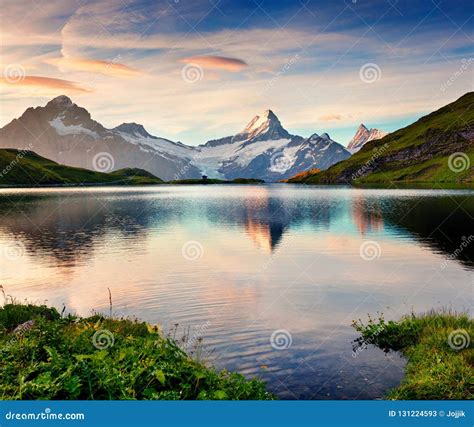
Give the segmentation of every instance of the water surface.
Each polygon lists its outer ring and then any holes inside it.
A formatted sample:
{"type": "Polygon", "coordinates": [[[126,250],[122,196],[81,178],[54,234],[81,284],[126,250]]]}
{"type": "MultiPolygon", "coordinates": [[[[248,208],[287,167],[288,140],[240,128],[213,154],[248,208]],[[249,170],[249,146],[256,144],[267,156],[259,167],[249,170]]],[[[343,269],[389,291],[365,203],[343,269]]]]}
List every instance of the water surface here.
{"type": "Polygon", "coordinates": [[[200,336],[204,341],[203,352],[209,362],[250,376],[259,375],[281,399],[369,399],[382,397],[387,390],[399,383],[405,362],[396,354],[387,355],[372,347],[354,354],[352,342],[356,336],[350,325],[352,320],[382,311],[387,319],[444,306],[465,310],[472,306],[474,243],[471,239],[474,210],[474,190],[380,190],[280,185],[260,186],[178,186],[0,191],[0,283],[13,297],[52,304],[86,316],[93,310],[108,312],[108,287],[112,292],[114,312],[119,315],[136,316],[169,330],[179,323],[178,335],[190,328],[189,351],[200,336]]]}

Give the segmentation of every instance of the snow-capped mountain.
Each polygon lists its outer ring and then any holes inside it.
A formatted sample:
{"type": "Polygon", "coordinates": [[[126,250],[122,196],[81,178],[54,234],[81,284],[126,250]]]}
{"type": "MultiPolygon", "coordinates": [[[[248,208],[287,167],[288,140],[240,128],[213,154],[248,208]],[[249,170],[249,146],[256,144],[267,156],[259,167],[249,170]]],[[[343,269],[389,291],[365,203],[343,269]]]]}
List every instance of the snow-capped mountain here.
{"type": "Polygon", "coordinates": [[[347,149],[353,154],[358,151],[368,142],[372,140],[379,139],[387,135],[389,133],[375,128],[368,129],[364,124],[360,124],[354,136],[349,143],[347,149]]]}
{"type": "Polygon", "coordinates": [[[162,155],[167,156],[176,156],[186,158],[190,158],[194,156],[195,147],[187,146],[179,142],[174,142],[167,139],[154,136],[148,133],[142,125],[135,123],[124,123],[112,129],[114,131],[127,141],[135,145],[148,146],[157,151],[162,155]]]}
{"type": "Polygon", "coordinates": [[[228,179],[243,177],[264,179],[269,182],[281,180],[311,168],[325,169],[337,162],[347,158],[351,155],[343,146],[334,141],[326,134],[314,134],[309,138],[293,135],[286,131],[275,114],[269,110],[253,118],[243,130],[232,136],[210,141],[203,145],[194,147],[151,135],[142,125],[135,123],[124,123],[109,130],[93,119],[87,110],[75,104],[67,96],[58,96],[42,107],[28,108],[21,117],[12,121],[0,130],[0,147],[5,148],[29,149],[47,158],[66,165],[104,171],[98,159],[105,154],[107,158],[107,171],[128,167],[144,169],[165,180],[173,180],[206,176],[228,179]]]}
{"type": "Polygon", "coordinates": [[[271,182],[287,178],[301,171],[314,167],[325,169],[337,162],[347,158],[351,155],[343,146],[334,141],[326,134],[319,136],[315,134],[306,139],[300,136],[289,134],[282,126],[278,118],[270,109],[259,115],[255,116],[242,131],[235,135],[216,140],[212,140],[198,147],[199,151],[191,162],[205,174],[211,177],[223,177],[231,180],[238,177],[259,178],[271,182]]]}
{"type": "Polygon", "coordinates": [[[126,167],[134,167],[144,169],[163,179],[168,180],[179,178],[185,173],[186,177],[200,177],[200,172],[190,161],[194,149],[165,139],[152,136],[140,125],[133,123],[125,123],[113,129],[108,129],[92,119],[88,111],[75,104],[67,96],[60,96],[50,101],[44,107],[28,108],[19,119],[15,119],[0,130],[0,147],[22,149],[26,148],[52,160],[66,165],[98,170],[105,167],[104,171],[116,170],[126,167]],[[106,152],[107,161],[105,166],[99,163],[106,152]]]}

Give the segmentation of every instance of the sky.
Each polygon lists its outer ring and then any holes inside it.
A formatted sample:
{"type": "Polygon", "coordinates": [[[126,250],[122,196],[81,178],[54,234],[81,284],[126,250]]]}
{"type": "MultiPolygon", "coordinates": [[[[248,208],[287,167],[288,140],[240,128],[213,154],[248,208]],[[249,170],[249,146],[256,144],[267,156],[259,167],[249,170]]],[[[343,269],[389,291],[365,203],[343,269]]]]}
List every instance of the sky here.
{"type": "Polygon", "coordinates": [[[429,0],[334,0],[330,1],[226,0],[98,0],[3,0],[0,21],[0,97],[0,127],[21,115],[26,108],[45,104],[53,97],[64,94],[89,111],[94,119],[110,128],[125,122],[140,122],[151,134],[192,145],[237,133],[256,115],[270,108],[290,133],[306,136],[326,132],[335,140],[346,145],[360,123],[390,131],[406,126],[421,116],[453,101],[474,88],[474,2],[466,0],[451,1],[429,0]]]}

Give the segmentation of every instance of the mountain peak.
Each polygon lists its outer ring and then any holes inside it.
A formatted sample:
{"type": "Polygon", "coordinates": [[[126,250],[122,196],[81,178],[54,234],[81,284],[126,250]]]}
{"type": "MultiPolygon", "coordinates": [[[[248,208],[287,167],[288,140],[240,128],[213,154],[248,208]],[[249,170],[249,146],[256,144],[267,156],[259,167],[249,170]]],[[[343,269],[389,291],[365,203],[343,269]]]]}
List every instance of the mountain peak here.
{"type": "Polygon", "coordinates": [[[46,106],[53,106],[57,108],[68,108],[72,106],[73,104],[72,100],[68,97],[64,95],[61,95],[54,98],[50,101],[48,102],[46,106]]]}
{"type": "Polygon", "coordinates": [[[272,110],[268,109],[262,114],[262,118],[263,117],[269,120],[277,120],[278,122],[278,118],[277,117],[272,110]]]}
{"type": "Polygon", "coordinates": [[[291,137],[287,131],[283,128],[278,118],[273,112],[272,110],[268,109],[261,115],[257,115],[249,122],[244,130],[233,137],[233,142],[249,140],[255,141],[262,140],[272,140],[289,138],[291,137]]]}
{"type": "Polygon", "coordinates": [[[127,123],[123,123],[113,129],[124,133],[125,133],[137,136],[149,137],[153,137],[146,130],[143,125],[133,122],[129,122],[127,123]]]}
{"type": "Polygon", "coordinates": [[[266,110],[263,114],[254,116],[254,118],[249,122],[244,130],[248,132],[249,131],[253,130],[258,129],[265,125],[268,125],[273,122],[278,122],[276,123],[280,124],[279,120],[276,115],[271,111],[273,110],[266,110]]]}
{"type": "Polygon", "coordinates": [[[354,153],[361,149],[366,143],[372,140],[381,138],[388,133],[375,128],[369,128],[365,126],[365,125],[361,123],[358,128],[354,136],[349,143],[347,149],[352,153],[354,153]]]}

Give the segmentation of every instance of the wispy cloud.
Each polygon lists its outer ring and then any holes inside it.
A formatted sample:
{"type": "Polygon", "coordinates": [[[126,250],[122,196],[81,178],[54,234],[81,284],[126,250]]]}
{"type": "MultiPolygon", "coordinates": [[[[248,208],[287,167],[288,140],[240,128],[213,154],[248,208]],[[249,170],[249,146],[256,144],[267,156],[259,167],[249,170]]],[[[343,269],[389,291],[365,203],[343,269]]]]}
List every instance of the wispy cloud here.
{"type": "Polygon", "coordinates": [[[47,102],[49,96],[64,92],[81,96],[76,102],[86,107],[96,119],[111,127],[125,121],[143,122],[152,133],[188,143],[196,144],[237,131],[254,115],[269,108],[275,111],[289,131],[303,135],[328,131],[337,141],[346,142],[360,122],[373,126],[390,123],[389,130],[454,99],[472,88],[472,73],[466,72],[444,91],[440,89],[460,67],[462,59],[472,57],[472,31],[465,16],[466,0],[447,5],[415,0],[403,12],[403,18],[387,1],[374,8],[374,2],[308,2],[303,9],[297,1],[282,7],[280,2],[249,3],[221,1],[218,10],[209,1],[127,0],[127,7],[113,0],[51,0],[31,9],[27,0],[7,0],[2,7],[2,17],[0,61],[4,67],[19,64],[29,75],[14,85],[0,79],[0,83],[4,86],[1,125],[20,115],[27,106],[47,102]],[[366,63],[375,63],[381,70],[380,78],[369,84],[360,79],[360,69],[366,63]],[[191,83],[183,78],[183,68],[194,62],[204,69],[203,77],[191,83]],[[126,84],[117,84],[117,78],[127,78],[126,84]]]}
{"type": "Polygon", "coordinates": [[[244,61],[240,59],[220,56],[206,55],[202,56],[194,56],[182,59],[181,62],[188,63],[194,63],[206,68],[222,69],[227,71],[234,72],[238,72],[248,67],[248,64],[244,61]]]}
{"type": "Polygon", "coordinates": [[[39,76],[23,76],[13,80],[6,77],[0,77],[0,83],[7,86],[17,87],[28,86],[51,89],[61,92],[71,93],[90,92],[92,91],[81,86],[77,82],[62,79],[39,76]]]}
{"type": "Polygon", "coordinates": [[[77,57],[61,57],[59,58],[53,58],[45,60],[45,62],[56,66],[62,71],[73,70],[102,74],[117,77],[131,77],[139,75],[143,73],[137,69],[116,61],[115,59],[110,61],[77,57]]]}
{"type": "Polygon", "coordinates": [[[342,120],[346,118],[351,118],[351,116],[349,115],[345,115],[334,113],[330,113],[332,114],[326,114],[319,116],[319,120],[324,121],[338,121],[342,120]]]}

